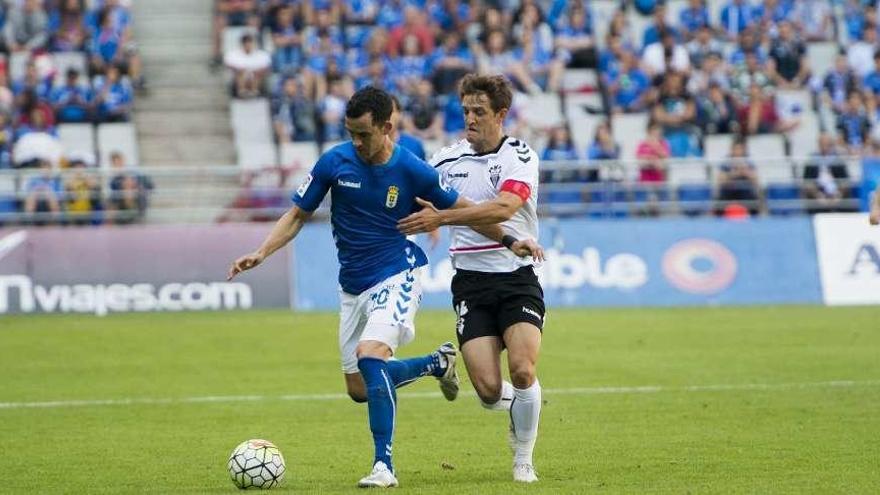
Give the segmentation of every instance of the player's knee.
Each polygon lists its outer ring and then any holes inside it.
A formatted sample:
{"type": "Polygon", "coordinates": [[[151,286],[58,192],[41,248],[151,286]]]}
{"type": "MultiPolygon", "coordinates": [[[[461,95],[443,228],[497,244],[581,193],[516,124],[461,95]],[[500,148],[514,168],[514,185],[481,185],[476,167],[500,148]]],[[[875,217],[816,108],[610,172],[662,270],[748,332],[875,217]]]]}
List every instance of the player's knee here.
{"type": "Polygon", "coordinates": [[[501,383],[474,382],[474,387],[482,406],[489,409],[501,399],[502,389],[501,383]]]}
{"type": "Polygon", "coordinates": [[[349,390],[348,393],[349,397],[356,403],[363,403],[367,402],[367,397],[365,393],[361,391],[357,391],[349,390]]]}
{"type": "Polygon", "coordinates": [[[531,386],[535,380],[535,366],[530,363],[526,363],[512,367],[510,371],[511,382],[515,388],[521,389],[525,389],[531,386]]]}

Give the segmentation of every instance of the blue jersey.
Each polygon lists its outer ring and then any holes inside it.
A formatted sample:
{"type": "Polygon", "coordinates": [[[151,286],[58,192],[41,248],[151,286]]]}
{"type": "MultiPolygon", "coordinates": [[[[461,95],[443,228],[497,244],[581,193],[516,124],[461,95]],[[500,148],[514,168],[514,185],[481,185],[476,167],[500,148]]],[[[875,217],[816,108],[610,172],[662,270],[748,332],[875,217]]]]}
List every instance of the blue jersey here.
{"type": "Polygon", "coordinates": [[[458,193],[443,182],[435,169],[396,144],[390,161],[383,165],[370,165],[360,159],[350,141],[334,147],[322,155],[307,178],[293,195],[293,202],[302,209],[311,212],[317,208],[329,190],[331,194],[331,222],[340,265],[339,282],[344,292],[356,295],[397,273],[427,264],[427,258],[424,252],[397,230],[397,222],[419,208],[414,199],[418,197],[431,202],[439,209],[449,208],[458,198],[458,193]]]}

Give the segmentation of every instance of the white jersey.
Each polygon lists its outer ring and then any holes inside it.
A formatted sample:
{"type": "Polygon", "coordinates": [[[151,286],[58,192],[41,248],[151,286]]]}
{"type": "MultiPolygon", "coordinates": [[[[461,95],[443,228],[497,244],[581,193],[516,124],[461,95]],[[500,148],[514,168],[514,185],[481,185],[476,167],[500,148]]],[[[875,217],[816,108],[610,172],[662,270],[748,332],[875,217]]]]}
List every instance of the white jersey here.
{"type": "MultiPolygon", "coordinates": [[[[537,199],[539,179],[537,154],[523,141],[506,136],[497,149],[484,153],[476,153],[466,139],[441,150],[432,157],[430,162],[450,185],[463,196],[476,203],[492,200],[502,191],[510,191],[524,198],[524,205],[509,219],[501,224],[505,232],[519,239],[538,239],[537,199]]],[[[511,272],[521,267],[535,264],[531,258],[519,258],[502,245],[476,232],[469,227],[453,226],[450,252],[454,268],[484,272],[511,272]]]]}

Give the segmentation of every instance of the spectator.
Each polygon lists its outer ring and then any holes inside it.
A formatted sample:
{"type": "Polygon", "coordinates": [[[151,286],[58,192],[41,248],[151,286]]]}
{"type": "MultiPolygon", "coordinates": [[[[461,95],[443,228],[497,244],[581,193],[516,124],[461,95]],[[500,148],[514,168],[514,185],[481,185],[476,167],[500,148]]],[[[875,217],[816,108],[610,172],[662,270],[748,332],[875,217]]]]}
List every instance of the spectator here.
{"type": "Polygon", "coordinates": [[[0,67],[0,113],[13,114],[15,103],[15,96],[9,86],[8,74],[4,67],[0,67]]]}
{"type": "Polygon", "coordinates": [[[445,94],[451,91],[456,91],[455,82],[461,79],[466,74],[474,70],[476,66],[474,57],[470,50],[462,42],[461,35],[455,31],[442,34],[442,44],[432,54],[428,60],[429,69],[432,73],[431,79],[439,94],[445,94]]]}
{"type": "Polygon", "coordinates": [[[350,74],[356,81],[361,79],[367,77],[369,63],[374,60],[380,60],[383,65],[387,66],[391,66],[391,61],[387,54],[387,34],[383,29],[377,28],[371,32],[364,48],[357,48],[353,50],[351,60],[349,64],[350,70],[350,74]]]}
{"type": "Polygon", "coordinates": [[[402,126],[403,122],[401,105],[399,100],[396,96],[392,95],[392,114],[390,120],[392,124],[392,130],[389,136],[391,139],[405,149],[406,149],[422,160],[426,160],[426,155],[424,147],[421,141],[416,137],[403,131],[402,126]]]}
{"type": "Polygon", "coordinates": [[[23,104],[20,99],[23,93],[27,91],[32,91],[35,97],[41,100],[47,100],[51,94],[52,84],[50,78],[42,76],[34,60],[30,60],[26,66],[25,75],[23,79],[15,81],[12,87],[12,91],[15,96],[20,98],[18,103],[19,107],[23,104]]]}
{"type": "Polygon", "coordinates": [[[79,83],[80,74],[74,67],[67,70],[65,84],[54,89],[50,98],[56,117],[59,122],[85,122],[90,120],[91,115],[92,97],[90,88],[86,85],[79,83]]]}
{"type": "Polygon", "coordinates": [[[552,50],[552,45],[544,45],[536,35],[537,31],[525,24],[522,30],[519,45],[514,51],[515,57],[521,60],[521,66],[528,74],[529,78],[537,84],[539,89],[543,88],[550,92],[558,92],[565,69],[565,65],[561,58],[554,57],[552,50]]]}
{"type": "Polygon", "coordinates": [[[213,64],[218,66],[222,63],[223,59],[221,55],[222,33],[227,26],[233,26],[238,27],[245,26],[249,26],[255,29],[259,26],[259,19],[256,10],[256,0],[215,0],[214,5],[214,20],[212,32],[213,48],[213,64]]]}
{"type": "Polygon", "coordinates": [[[739,40],[735,50],[729,55],[729,65],[735,68],[739,68],[748,62],[747,59],[749,55],[755,55],[757,63],[763,72],[764,67],[768,60],[768,56],[761,43],[761,39],[760,34],[753,27],[740,33],[739,40]]]}
{"type": "Polygon", "coordinates": [[[852,92],[847,99],[844,110],[838,117],[836,125],[841,141],[848,149],[850,153],[856,155],[861,153],[866,143],[870,129],[870,122],[866,114],[861,95],[857,92],[852,92]]]}
{"type": "Polygon", "coordinates": [[[810,77],[810,71],[806,55],[806,46],[804,42],[796,38],[791,22],[783,21],[778,26],[779,33],[777,38],[772,41],[769,52],[770,62],[768,72],[778,87],[785,89],[798,89],[804,86],[810,77]]]}
{"type": "Polygon", "coordinates": [[[749,0],[732,0],[722,8],[720,15],[720,26],[723,33],[729,41],[735,41],[741,32],[745,30],[754,23],[760,20],[760,14],[751,4],[749,0]]]}
{"type": "Polygon", "coordinates": [[[295,25],[294,7],[290,5],[285,5],[277,10],[275,25],[272,29],[272,40],[274,47],[274,52],[272,56],[274,70],[279,72],[296,71],[304,64],[305,60],[302,43],[302,26],[295,25]]]}
{"type": "Polygon", "coordinates": [[[34,108],[31,112],[27,123],[21,124],[16,130],[15,139],[19,140],[24,136],[31,133],[43,133],[57,138],[57,130],[54,125],[46,120],[45,113],[38,108],[34,108]]]}
{"type": "Polygon", "coordinates": [[[866,77],[874,68],[873,58],[878,45],[877,40],[877,28],[873,25],[867,25],[863,31],[861,40],[852,43],[847,49],[847,58],[849,66],[860,79],[866,77]]]}
{"type": "Polygon", "coordinates": [[[705,95],[709,90],[712,85],[717,85],[725,92],[729,91],[731,84],[730,78],[722,57],[720,53],[714,52],[710,52],[703,61],[703,65],[701,69],[693,72],[688,79],[687,86],[688,91],[696,95],[705,95]]]}
{"type": "Polygon", "coordinates": [[[818,42],[831,40],[834,35],[834,29],[830,3],[824,0],[800,0],[795,3],[795,8],[793,14],[793,19],[798,30],[807,42],[818,42]]]}
{"type": "Polygon", "coordinates": [[[100,122],[124,122],[129,120],[133,101],[132,88],[127,78],[121,77],[119,68],[113,65],[106,67],[106,75],[95,79],[94,100],[97,112],[97,117],[100,122]]]}
{"type": "Polygon", "coordinates": [[[664,138],[663,133],[662,126],[655,122],[649,124],[646,138],[638,145],[636,153],[636,158],[640,160],[639,171],[639,182],[665,182],[666,178],[666,160],[672,156],[670,143],[664,138]]]}
{"type": "Polygon", "coordinates": [[[683,45],[677,43],[674,33],[668,30],[660,33],[660,41],[653,43],[645,48],[642,60],[644,68],[650,77],[652,77],[672,71],[687,73],[690,69],[690,63],[688,53],[686,49],[683,45]]]}
{"type": "Polygon", "coordinates": [[[249,98],[256,97],[263,93],[265,80],[272,63],[270,55],[261,49],[256,48],[253,34],[244,34],[241,39],[241,48],[226,54],[224,62],[232,71],[233,75],[232,96],[236,98],[249,98]]]}
{"type": "Polygon", "coordinates": [[[422,78],[426,76],[427,68],[427,62],[426,58],[420,54],[418,38],[414,34],[409,34],[404,37],[402,44],[402,53],[400,57],[395,60],[393,68],[395,84],[402,93],[409,95],[415,93],[417,84],[422,78]]]}
{"type": "Polygon", "coordinates": [[[578,155],[571,136],[570,131],[567,126],[561,125],[551,129],[549,141],[541,154],[541,161],[573,161],[578,159],[578,155]]]}
{"type": "Polygon", "coordinates": [[[810,201],[807,208],[810,213],[833,211],[840,211],[843,199],[850,196],[849,176],[846,164],[835,147],[834,139],[826,132],[819,136],[819,149],[806,164],[803,171],[804,187],[803,191],[804,197],[810,201]]]}
{"type": "Polygon", "coordinates": [[[456,141],[462,138],[465,130],[464,117],[460,99],[456,91],[446,95],[444,104],[442,105],[443,111],[441,115],[442,119],[442,125],[445,136],[445,141],[450,142],[456,141]]]}
{"type": "Polygon", "coordinates": [[[70,163],[74,173],[64,184],[66,193],[65,197],[66,209],[69,220],[75,225],[86,225],[90,223],[100,223],[98,215],[102,209],[100,184],[92,174],[88,173],[84,162],[78,160],[70,163]]]}
{"type": "Polygon", "coordinates": [[[12,167],[12,148],[15,136],[14,131],[9,121],[7,114],[3,112],[0,112],[0,169],[7,169],[12,167]]]}
{"type": "Polygon", "coordinates": [[[83,51],[89,34],[85,24],[85,18],[82,0],[61,0],[61,7],[50,15],[49,23],[52,34],[51,42],[52,50],[60,52],[77,51],[83,51]]]}
{"type": "Polygon", "coordinates": [[[499,29],[489,32],[485,50],[478,49],[478,67],[481,74],[502,74],[508,76],[515,85],[533,94],[538,94],[542,91],[540,87],[532,78],[529,73],[520,61],[508,47],[505,33],[499,29]]]}
{"type": "Polygon", "coordinates": [[[743,202],[752,215],[757,214],[759,206],[757,202],[759,198],[758,194],[759,188],[757,173],[754,165],[748,158],[745,141],[740,139],[733,143],[728,160],[721,165],[719,173],[719,199],[724,202],[743,202]]]}
{"type": "Polygon", "coordinates": [[[848,96],[858,89],[858,82],[855,75],[848,65],[846,57],[841,54],[836,57],[834,66],[825,76],[822,83],[822,87],[826,92],[823,96],[830,104],[833,110],[838,113],[843,112],[848,96]]]}
{"type": "Polygon", "coordinates": [[[407,5],[404,10],[404,19],[403,24],[395,27],[390,30],[388,44],[388,52],[393,57],[401,53],[403,41],[407,35],[414,35],[418,41],[418,53],[422,55],[431,53],[434,49],[434,37],[427,24],[424,14],[415,5],[407,5]]]}
{"type": "Polygon", "coordinates": [[[665,3],[658,3],[652,15],[652,23],[644,30],[641,47],[644,49],[650,45],[661,41],[662,33],[667,32],[672,34],[678,43],[681,38],[675,28],[668,23],[668,13],[665,3]]]}
{"type": "Polygon", "coordinates": [[[365,76],[358,79],[356,87],[359,89],[370,85],[386,91],[390,93],[396,93],[398,90],[394,79],[389,75],[388,66],[385,59],[376,57],[369,62],[365,76]]]}
{"type": "MultiPolygon", "coordinates": [[[[609,122],[607,120],[602,122],[597,127],[592,142],[588,147],[586,155],[589,161],[600,160],[616,160],[620,158],[620,147],[614,139],[609,122]]],[[[588,174],[583,181],[588,182],[594,182],[598,181],[598,169],[593,168],[587,171],[588,174]]]]}
{"type": "Polygon", "coordinates": [[[710,83],[708,93],[698,98],[698,118],[701,128],[705,134],[727,134],[739,132],[739,123],[737,120],[737,112],[734,100],[728,93],[724,92],[723,88],[717,83],[710,83]]]}
{"type": "Polygon", "coordinates": [[[610,79],[606,82],[606,86],[611,104],[613,113],[642,111],[648,106],[651,85],[648,77],[638,66],[634,55],[624,51],[619,72],[610,75],[610,79]]]}
{"type": "Polygon", "coordinates": [[[780,125],[780,120],[776,110],[776,106],[772,98],[767,95],[761,88],[759,84],[753,83],[749,89],[749,97],[739,111],[739,120],[740,128],[745,135],[760,134],[779,132],[783,131],[780,125]]]}
{"type": "Polygon", "coordinates": [[[25,197],[23,211],[33,224],[39,226],[56,223],[61,212],[61,200],[63,193],[61,180],[53,172],[51,164],[45,160],[40,160],[38,165],[40,174],[29,179],[23,188],[25,197]]]}
{"type": "Polygon", "coordinates": [[[47,102],[42,100],[37,97],[35,91],[31,90],[24,90],[18,99],[19,103],[17,110],[17,115],[15,123],[16,126],[26,125],[30,125],[34,114],[34,110],[38,110],[42,115],[42,121],[51,126],[55,124],[55,118],[53,109],[47,102]]]}
{"type": "Polygon", "coordinates": [[[655,122],[662,126],[664,137],[669,141],[672,157],[699,156],[699,149],[697,144],[696,125],[696,105],[694,99],[685,89],[683,83],[683,77],[677,73],[669,73],[665,78],[661,87],[658,102],[653,106],[652,117],[655,122]]]}
{"type": "Polygon", "coordinates": [[[705,0],[688,0],[688,6],[679,12],[679,23],[684,34],[684,39],[691,39],[700,31],[704,29],[711,29],[711,23],[709,17],[708,8],[706,7],[705,0]]]}
{"type": "Polygon", "coordinates": [[[750,53],[745,56],[745,64],[734,71],[731,81],[731,92],[739,106],[743,106],[747,103],[751,86],[758,85],[765,92],[770,92],[772,88],[773,83],[767,72],[759,63],[758,56],[754,53],[750,53]]]}
{"type": "Polygon", "coordinates": [[[692,40],[685,45],[691,63],[695,68],[701,69],[706,58],[712,54],[716,54],[720,55],[723,51],[723,45],[713,37],[712,29],[708,26],[703,26],[696,31],[692,40]]]}
{"type": "Polygon", "coordinates": [[[93,72],[103,72],[108,65],[117,65],[122,66],[126,62],[123,32],[115,24],[111,9],[105,8],[100,11],[99,20],[99,26],[95,31],[91,43],[91,63],[93,72]]]}
{"type": "Polygon", "coordinates": [[[346,103],[354,91],[353,85],[349,77],[336,78],[329,82],[330,91],[322,100],[319,106],[319,110],[323,126],[322,141],[329,142],[342,140],[346,138],[346,133],[344,125],[344,119],[346,103]]]}
{"type": "Polygon", "coordinates": [[[587,7],[582,3],[571,3],[566,20],[557,30],[555,40],[555,46],[564,62],[568,67],[577,68],[595,68],[597,64],[597,53],[593,38],[592,17],[587,15],[587,7]]]}
{"type": "Polygon", "coordinates": [[[422,80],[418,83],[416,94],[411,98],[406,106],[406,112],[403,118],[404,129],[422,139],[429,140],[442,139],[442,120],[440,116],[440,107],[432,85],[428,80],[422,80]]]}
{"type": "Polygon", "coordinates": [[[48,16],[42,6],[41,0],[24,0],[23,6],[12,7],[9,11],[4,28],[4,40],[8,51],[13,52],[33,51],[46,48],[49,39],[48,22],[48,16]]]}
{"type": "Polygon", "coordinates": [[[880,94],[880,50],[878,50],[873,53],[874,69],[863,79],[863,87],[869,95],[875,98],[880,94]]]}
{"type": "Polygon", "coordinates": [[[143,219],[149,202],[149,196],[154,188],[153,183],[149,177],[127,169],[124,156],[119,152],[114,152],[110,154],[111,168],[114,174],[110,181],[110,197],[108,201],[108,219],[114,224],[131,224],[143,219]]]}
{"type": "Polygon", "coordinates": [[[763,0],[762,3],[755,6],[754,11],[760,18],[759,28],[770,34],[775,37],[775,32],[781,22],[790,18],[793,10],[793,3],[789,0],[779,1],[781,0],[763,0]]]}
{"type": "Polygon", "coordinates": [[[275,111],[273,122],[278,143],[286,143],[292,141],[310,141],[316,139],[316,108],[314,103],[304,95],[300,83],[296,78],[289,77],[283,82],[282,92],[275,106],[275,111]]]}

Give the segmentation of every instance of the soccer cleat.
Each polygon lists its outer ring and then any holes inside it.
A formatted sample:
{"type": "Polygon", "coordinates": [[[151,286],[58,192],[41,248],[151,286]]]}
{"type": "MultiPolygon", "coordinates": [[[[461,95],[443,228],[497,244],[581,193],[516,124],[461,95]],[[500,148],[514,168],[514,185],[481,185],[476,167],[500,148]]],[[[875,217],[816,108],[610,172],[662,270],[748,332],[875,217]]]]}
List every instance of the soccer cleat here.
{"type": "Polygon", "coordinates": [[[532,465],[530,464],[515,464],[513,467],[513,478],[515,482],[530,483],[537,482],[538,478],[532,465]]]}
{"type": "Polygon", "coordinates": [[[452,401],[456,399],[459,392],[459,378],[455,366],[457,355],[457,350],[453,343],[447,341],[437,349],[436,353],[443,358],[446,364],[444,374],[438,378],[441,391],[448,401],[452,401]]]}
{"type": "Polygon", "coordinates": [[[365,488],[381,488],[398,487],[398,481],[393,473],[388,468],[385,463],[381,461],[377,461],[374,466],[370,475],[363,478],[358,482],[358,487],[365,488]]]}

